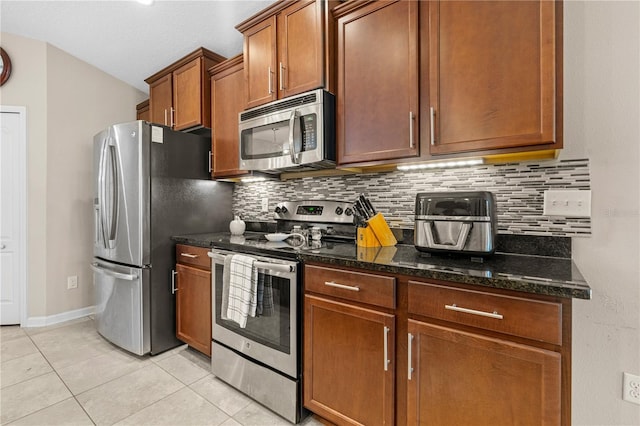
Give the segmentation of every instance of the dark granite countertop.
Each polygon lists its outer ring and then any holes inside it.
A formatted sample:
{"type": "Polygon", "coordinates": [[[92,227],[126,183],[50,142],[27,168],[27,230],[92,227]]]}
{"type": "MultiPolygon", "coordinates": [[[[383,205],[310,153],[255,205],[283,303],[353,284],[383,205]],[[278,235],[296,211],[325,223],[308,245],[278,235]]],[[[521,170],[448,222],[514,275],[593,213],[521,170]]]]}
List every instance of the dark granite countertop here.
{"type": "Polygon", "coordinates": [[[352,267],[387,273],[409,275],[417,278],[434,279],[500,289],[514,290],[534,294],[586,299],[591,299],[591,289],[580,273],[572,260],[568,258],[496,253],[480,262],[467,257],[444,255],[428,256],[417,251],[414,246],[401,244],[391,247],[363,248],[351,243],[323,243],[321,247],[292,248],[284,242],[278,243],[269,242],[259,233],[247,233],[240,237],[233,237],[228,232],[185,235],[171,237],[176,243],[231,250],[257,254],[269,254],[274,256],[299,259],[306,262],[317,262],[340,267],[352,267]]]}

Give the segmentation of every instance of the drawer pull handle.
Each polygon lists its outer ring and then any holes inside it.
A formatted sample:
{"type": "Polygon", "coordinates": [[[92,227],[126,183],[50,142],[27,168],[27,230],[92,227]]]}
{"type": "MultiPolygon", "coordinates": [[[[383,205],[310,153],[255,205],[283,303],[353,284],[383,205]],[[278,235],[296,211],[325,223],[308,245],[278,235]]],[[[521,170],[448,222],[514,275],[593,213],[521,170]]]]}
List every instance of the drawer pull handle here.
{"type": "Polygon", "coordinates": [[[503,319],[503,315],[497,313],[497,311],[492,312],[492,313],[465,308],[459,307],[455,304],[451,305],[445,305],[445,309],[454,311],[476,315],[486,317],[497,319],[503,319]]]}
{"type": "Polygon", "coordinates": [[[360,288],[356,286],[350,286],[336,283],[332,281],[323,283],[327,286],[353,291],[360,291],[360,288]]]}
{"type": "Polygon", "coordinates": [[[181,253],[181,257],[182,256],[190,258],[195,258],[199,257],[198,255],[187,253],[181,253]]]}

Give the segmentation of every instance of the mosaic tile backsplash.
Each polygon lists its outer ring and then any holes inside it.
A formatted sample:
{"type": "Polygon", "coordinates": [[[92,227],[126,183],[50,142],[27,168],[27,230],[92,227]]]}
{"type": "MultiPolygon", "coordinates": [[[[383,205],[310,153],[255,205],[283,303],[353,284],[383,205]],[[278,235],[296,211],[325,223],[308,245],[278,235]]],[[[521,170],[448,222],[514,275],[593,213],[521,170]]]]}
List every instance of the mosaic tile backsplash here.
{"type": "Polygon", "coordinates": [[[421,171],[376,173],[340,176],[305,178],[286,181],[271,181],[235,184],[233,194],[233,212],[249,220],[271,220],[276,203],[283,200],[330,199],[354,201],[360,193],[366,193],[376,209],[382,213],[393,227],[413,228],[415,199],[418,192],[480,190],[493,192],[496,196],[498,217],[498,234],[511,234],[561,236],[589,236],[591,232],[591,218],[548,217],[543,215],[543,192],[549,189],[571,189],[590,190],[589,159],[513,163],[421,171]],[[269,212],[261,212],[262,198],[269,198],[269,212]]]}

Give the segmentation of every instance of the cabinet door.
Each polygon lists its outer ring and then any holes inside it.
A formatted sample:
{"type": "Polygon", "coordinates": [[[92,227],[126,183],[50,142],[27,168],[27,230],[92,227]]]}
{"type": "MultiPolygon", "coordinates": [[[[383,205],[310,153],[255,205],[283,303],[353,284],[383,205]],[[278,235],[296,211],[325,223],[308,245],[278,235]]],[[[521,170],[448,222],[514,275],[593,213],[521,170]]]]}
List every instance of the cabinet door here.
{"type": "Polygon", "coordinates": [[[174,129],[181,130],[196,126],[202,125],[203,113],[202,96],[203,90],[202,59],[198,58],[173,71],[174,107],[174,129]]]}
{"type": "Polygon", "coordinates": [[[338,159],[339,164],[393,159],[418,155],[418,57],[417,44],[418,2],[410,1],[375,2],[338,18],[338,61],[337,125],[338,159]]]}
{"type": "Polygon", "coordinates": [[[217,178],[236,176],[248,173],[244,170],[239,170],[239,144],[238,115],[245,107],[244,88],[244,79],[243,66],[240,64],[222,73],[213,75],[211,80],[212,94],[212,128],[213,176],[217,178]]]}
{"type": "Polygon", "coordinates": [[[323,86],[323,32],[321,16],[321,2],[314,0],[297,2],[280,12],[277,18],[278,81],[278,98],[283,98],[323,86]]]}
{"type": "Polygon", "coordinates": [[[304,405],[317,414],[333,422],[340,424],[379,425],[394,425],[394,368],[395,316],[307,295],[306,295],[304,305],[305,309],[304,326],[304,405]]]}
{"type": "Polygon", "coordinates": [[[150,119],[150,117],[149,100],[148,99],[136,105],[136,120],[152,121],[150,119]]]}
{"type": "Polygon", "coordinates": [[[246,107],[249,108],[263,104],[276,99],[277,95],[276,76],[277,71],[276,66],[276,17],[274,16],[244,31],[244,54],[247,103],[246,107]]]}
{"type": "Polygon", "coordinates": [[[408,331],[413,338],[410,344],[410,362],[408,376],[408,425],[505,425],[509,424],[532,425],[560,425],[561,357],[559,353],[435,325],[409,320],[408,331]]]}
{"type": "Polygon", "coordinates": [[[433,110],[434,132],[431,148],[431,154],[449,153],[548,144],[555,142],[556,114],[556,76],[555,1],[443,1],[429,3],[428,18],[423,15],[423,44],[428,30],[429,55],[423,58],[423,70],[429,69],[430,94],[423,94],[421,108],[426,112],[433,110]]]}
{"type": "Polygon", "coordinates": [[[212,326],[211,309],[211,272],[183,265],[177,263],[176,268],[177,273],[176,280],[176,333],[178,338],[199,351],[209,356],[211,355],[212,326]]]}
{"type": "Polygon", "coordinates": [[[167,75],[157,80],[149,85],[150,103],[150,122],[167,126],[171,125],[171,109],[173,104],[172,75],[168,73],[167,75]]]}

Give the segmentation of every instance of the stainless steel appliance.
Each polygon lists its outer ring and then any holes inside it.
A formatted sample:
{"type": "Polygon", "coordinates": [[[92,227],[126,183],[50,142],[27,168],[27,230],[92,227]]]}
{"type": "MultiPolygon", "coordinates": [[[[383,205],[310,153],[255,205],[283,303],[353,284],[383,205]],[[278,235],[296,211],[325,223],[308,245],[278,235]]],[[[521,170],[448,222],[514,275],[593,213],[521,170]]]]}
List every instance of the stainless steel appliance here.
{"type": "Polygon", "coordinates": [[[94,209],[95,221],[93,275],[96,311],[95,316],[98,332],[111,342],[135,354],[157,354],[180,344],[175,335],[175,300],[171,290],[171,274],[175,259],[174,245],[170,239],[171,235],[226,229],[231,218],[231,184],[209,181],[208,162],[211,141],[205,137],[175,131],[141,121],[112,125],[94,136],[94,209]]]}
{"type": "Polygon", "coordinates": [[[309,170],[335,167],[335,97],[329,92],[319,89],[247,110],[239,114],[240,169],[278,173],[287,170],[309,170]]]}
{"type": "Polygon", "coordinates": [[[489,255],[495,251],[495,240],[497,232],[497,220],[495,196],[490,192],[478,191],[476,192],[440,192],[420,193],[416,195],[414,242],[416,249],[424,252],[445,253],[459,252],[474,255],[489,255]]]}
{"type": "Polygon", "coordinates": [[[285,233],[293,231],[298,226],[303,234],[312,227],[316,236],[319,229],[323,237],[319,240],[296,241],[293,237],[287,242],[268,242],[263,234],[245,234],[243,238],[230,237],[236,241],[234,251],[213,248],[209,254],[212,259],[212,307],[212,352],[211,361],[213,374],[245,393],[293,423],[299,422],[304,416],[305,411],[302,406],[301,329],[302,295],[303,291],[301,267],[295,256],[296,250],[313,248],[334,239],[354,241],[355,233],[351,203],[331,201],[299,201],[277,203],[276,218],[278,231],[285,233]],[[224,319],[221,310],[223,289],[224,262],[227,256],[247,252],[255,258],[260,279],[270,283],[273,311],[247,318],[246,328],[242,328],[233,321],[224,319]],[[250,242],[243,250],[242,241],[250,242]],[[256,240],[264,241],[264,245],[255,243],[256,240]]]}

